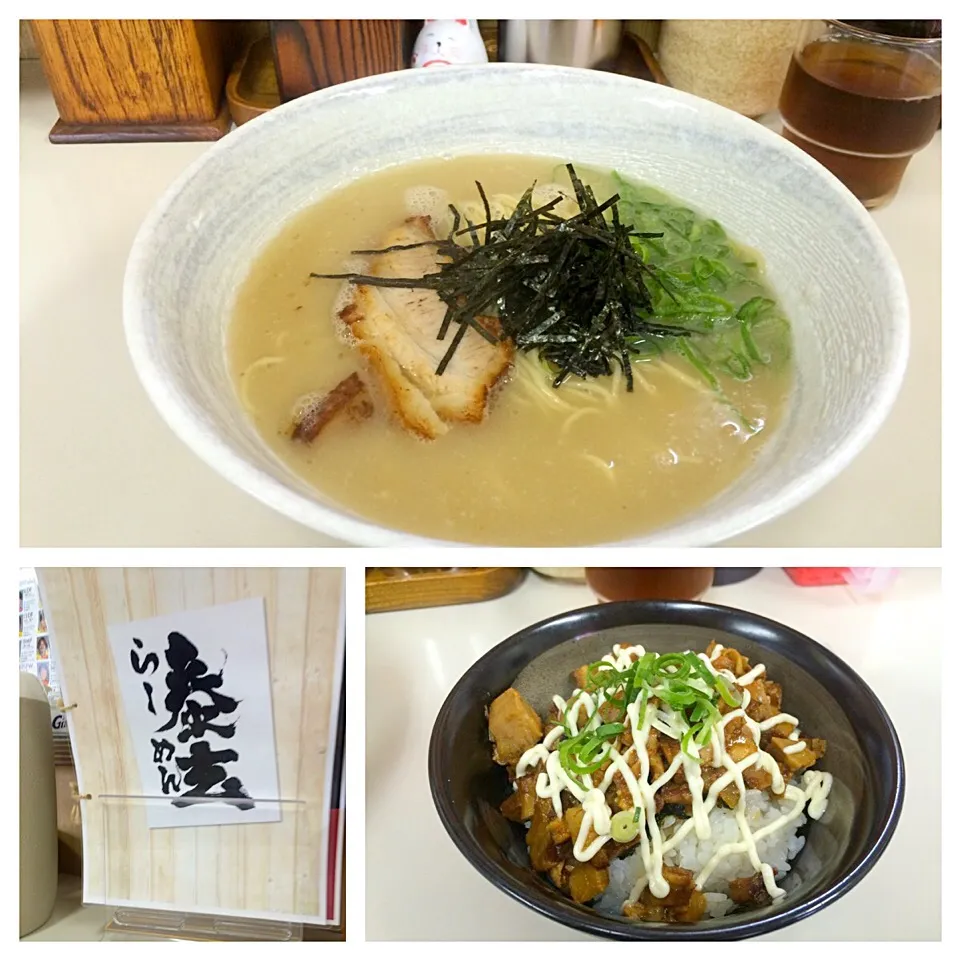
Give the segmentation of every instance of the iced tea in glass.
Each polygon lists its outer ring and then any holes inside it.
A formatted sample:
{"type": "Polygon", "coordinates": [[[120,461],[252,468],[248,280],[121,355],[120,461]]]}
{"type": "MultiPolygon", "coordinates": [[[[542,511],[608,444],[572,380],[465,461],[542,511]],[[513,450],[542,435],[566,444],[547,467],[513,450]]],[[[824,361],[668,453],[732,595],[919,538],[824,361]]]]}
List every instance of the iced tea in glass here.
{"type": "Polygon", "coordinates": [[[824,21],[809,21],[804,25],[781,93],[780,104],[784,135],[833,172],[868,208],[880,206],[894,197],[911,157],[930,142],[941,121],[941,52],[940,21],[824,21]]]}

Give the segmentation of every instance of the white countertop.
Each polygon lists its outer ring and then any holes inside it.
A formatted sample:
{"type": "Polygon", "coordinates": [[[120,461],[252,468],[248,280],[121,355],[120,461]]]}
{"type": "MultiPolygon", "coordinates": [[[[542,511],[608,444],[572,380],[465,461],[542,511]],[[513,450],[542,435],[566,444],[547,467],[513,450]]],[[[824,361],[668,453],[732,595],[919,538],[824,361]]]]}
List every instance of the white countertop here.
{"type": "MultiPolygon", "coordinates": [[[[313,546],[334,543],[257,503],[203,464],[173,435],[147,399],[128,360],[121,319],[121,286],[127,254],[141,220],[175,177],[210,146],[202,143],[51,145],[46,137],[58,114],[36,64],[28,64],[22,76],[20,128],[21,278],[21,544],[31,546],[313,546]]],[[[737,545],[940,546],[940,289],[941,157],[939,137],[910,163],[899,197],[875,217],[904,269],[913,312],[912,354],[902,394],[883,430],[848,470],[815,497],[786,516],[734,540],[737,545]]]]}
{"type": "MultiPolygon", "coordinates": [[[[143,933],[130,933],[118,928],[108,928],[117,908],[103,904],[82,903],[82,878],[71,874],[59,874],[57,895],[51,916],[41,927],[20,939],[33,942],[45,941],[76,942],[104,941],[111,942],[142,942],[146,941],[187,942],[187,936],[182,939],[161,933],[154,936],[143,933]]],[[[299,931],[305,940],[341,940],[343,935],[322,927],[291,925],[295,935],[299,931]]]]}
{"type": "MultiPolygon", "coordinates": [[[[541,940],[586,939],[584,935],[542,917],[497,890],[462,857],[442,827],[433,807],[427,779],[427,749],[434,719],[447,693],[470,665],[497,642],[539,620],[593,602],[586,587],[546,582],[531,574],[519,590],[502,599],[473,605],[371,615],[366,618],[366,939],[481,940],[541,940]]],[[[846,587],[798,588],[779,570],[771,569],[744,583],[712,590],[704,599],[759,613],[801,630],[838,653],[874,690],[892,717],[904,750],[907,774],[906,797],[898,829],[877,865],[857,887],[822,912],[764,938],[772,940],[937,940],[940,936],[940,585],[939,570],[903,570],[892,587],[881,596],[863,596],[846,587]],[[931,882],[904,884],[902,878],[916,871],[919,857],[931,882]],[[919,668],[905,672],[905,659],[919,668]]]]}

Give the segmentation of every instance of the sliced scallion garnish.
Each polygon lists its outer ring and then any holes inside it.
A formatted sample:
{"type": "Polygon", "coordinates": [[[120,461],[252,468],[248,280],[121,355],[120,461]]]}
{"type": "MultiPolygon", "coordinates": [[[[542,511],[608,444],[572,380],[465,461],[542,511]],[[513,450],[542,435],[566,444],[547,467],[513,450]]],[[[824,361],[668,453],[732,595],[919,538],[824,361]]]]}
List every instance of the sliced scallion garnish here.
{"type": "Polygon", "coordinates": [[[696,655],[691,655],[691,665],[693,669],[706,684],[709,688],[714,686],[714,675],[700,657],[696,655]]]}
{"type": "Polygon", "coordinates": [[[683,735],[681,741],[681,750],[686,755],[697,762],[701,762],[699,757],[690,751],[690,745],[693,740],[695,735],[700,732],[701,727],[699,725],[689,728],[683,735]]]}
{"type": "Polygon", "coordinates": [[[742,696],[739,692],[731,688],[728,682],[725,678],[718,674],[714,679],[715,685],[722,698],[729,706],[736,707],[742,703],[742,696]]]}
{"type": "Polygon", "coordinates": [[[646,710],[648,705],[649,695],[649,689],[645,684],[641,691],[640,697],[638,699],[640,705],[638,711],[638,724],[641,728],[645,722],[646,710]]]}
{"type": "Polygon", "coordinates": [[[732,708],[742,704],[742,694],[723,676],[713,672],[700,656],[689,652],[658,655],[648,651],[622,671],[605,659],[588,664],[585,691],[603,701],[605,722],[598,720],[599,704],[592,712],[577,734],[572,734],[572,721],[579,713],[571,715],[573,701],[564,713],[566,738],[559,745],[561,764],[570,775],[579,776],[592,774],[608,761],[613,744],[611,740],[626,732],[625,720],[629,706],[636,704],[636,720],[634,734],[645,725],[646,713],[651,700],[659,701],[673,712],[682,731],[680,735],[682,753],[699,763],[700,759],[693,751],[694,746],[701,748],[710,743],[713,731],[723,718],[719,708],[721,701],[732,708]]]}
{"type": "Polygon", "coordinates": [[[656,659],[655,671],[659,676],[671,679],[683,680],[690,674],[690,664],[684,654],[675,653],[662,655],[656,659]]]}
{"type": "Polygon", "coordinates": [[[623,733],[625,729],[624,723],[608,723],[602,725],[593,731],[594,735],[604,739],[617,736],[623,733]]]}

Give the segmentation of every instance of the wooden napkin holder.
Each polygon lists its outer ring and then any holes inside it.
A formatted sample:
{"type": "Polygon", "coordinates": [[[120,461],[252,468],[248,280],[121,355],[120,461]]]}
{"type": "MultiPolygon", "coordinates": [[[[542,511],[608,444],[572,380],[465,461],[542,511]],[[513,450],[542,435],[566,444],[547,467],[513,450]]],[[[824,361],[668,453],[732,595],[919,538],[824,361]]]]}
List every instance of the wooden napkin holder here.
{"type": "Polygon", "coordinates": [[[360,78],[404,69],[409,65],[415,38],[424,22],[420,20],[270,20],[270,27],[281,98],[285,102],[319,89],[360,78]]]}
{"type": "Polygon", "coordinates": [[[204,141],[220,139],[229,129],[230,117],[224,97],[226,26],[221,22],[198,20],[32,20],[31,29],[60,117],[49,134],[53,143],[157,141],[204,141]]]}

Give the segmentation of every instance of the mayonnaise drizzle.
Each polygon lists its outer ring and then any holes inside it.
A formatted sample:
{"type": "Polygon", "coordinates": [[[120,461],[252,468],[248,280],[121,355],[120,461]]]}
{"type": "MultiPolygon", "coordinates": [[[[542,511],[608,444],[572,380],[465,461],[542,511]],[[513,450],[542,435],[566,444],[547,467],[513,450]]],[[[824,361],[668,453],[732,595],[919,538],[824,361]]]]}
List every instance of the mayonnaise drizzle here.
{"type": "Polygon", "coordinates": [[[736,679],[736,683],[741,686],[746,686],[750,684],[765,673],[765,664],[758,664],[747,673],[736,679]]]}
{"type": "MultiPolygon", "coordinates": [[[[604,796],[619,771],[639,813],[639,851],[644,870],[623,906],[636,901],[648,885],[654,897],[665,898],[670,888],[663,876],[664,855],[679,845],[692,829],[700,840],[711,837],[709,814],[716,806],[720,794],[731,782],[737,786],[739,798],[735,813],[741,836],[740,841],[721,845],[695,879],[699,890],[726,856],[745,852],[755,870],[761,873],[767,893],[775,899],[785,894],[775,883],[773,868],[761,861],[755,844],[800,817],[806,804],[809,816],[818,820],[825,812],[833,776],[820,771],[806,771],[802,777],[803,788],[785,783],[776,759],[759,747],[762,732],[783,723],[794,727],[788,737],[798,742],[784,749],[784,753],[795,753],[807,747],[798,737],[799,720],[785,712],[758,723],[744,713],[751,700],[749,690],[743,690],[741,707],[725,713],[711,731],[710,743],[713,767],[725,766],[727,772],[715,780],[705,796],[701,764],[681,751],[658,779],[649,784],[650,761],[646,746],[651,727],[679,742],[688,728],[681,714],[662,704],[658,710],[648,706],[642,725],[639,721],[639,702],[628,704],[624,723],[632,732],[634,744],[622,754],[611,745],[608,754],[610,762],[597,785],[588,774],[576,779],[563,770],[558,750],[551,749],[565,734],[561,724],[548,731],[542,742],[528,749],[515,767],[518,778],[539,765],[545,766],[537,777],[536,795],[551,800],[556,816],[563,817],[562,794],[565,789],[581,804],[583,815],[572,853],[579,862],[589,862],[610,839],[612,812],[604,796]],[[772,792],[794,802],[790,810],[754,833],[746,820],[746,787],[742,773],[753,766],[770,772],[772,792]],[[670,837],[665,839],[656,820],[656,793],[674,777],[682,765],[692,796],[691,817],[681,823],[670,837]],[[740,716],[758,748],[738,763],[728,754],[723,733],[727,724],[740,716]],[[635,753],[639,761],[639,776],[635,776],[629,764],[635,753]],[[590,844],[586,842],[592,828],[596,836],[590,844]]],[[[602,690],[595,697],[578,688],[569,701],[554,696],[554,704],[574,735],[578,734],[581,715],[590,718],[585,727],[593,730],[601,724],[599,709],[606,699],[602,690]]],[[[712,665],[724,648],[717,645],[710,655],[697,654],[712,672],[745,687],[766,671],[762,663],[738,679],[728,670],[717,671],[712,665]]],[[[624,647],[617,645],[602,660],[621,672],[647,651],[641,646],[624,647]]],[[[701,749],[692,742],[688,748],[697,756],[701,749]]]]}

